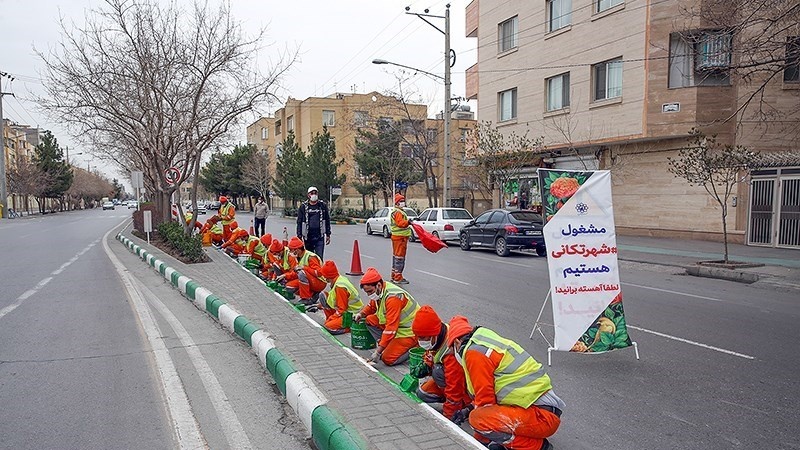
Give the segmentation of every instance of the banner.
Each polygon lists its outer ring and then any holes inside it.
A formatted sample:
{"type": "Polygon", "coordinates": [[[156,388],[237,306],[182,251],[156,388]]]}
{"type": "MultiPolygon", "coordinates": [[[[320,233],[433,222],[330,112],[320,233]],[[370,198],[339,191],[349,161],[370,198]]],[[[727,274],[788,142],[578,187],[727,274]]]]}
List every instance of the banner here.
{"type": "Polygon", "coordinates": [[[551,169],[538,169],[542,192],[543,214],[545,219],[544,236],[547,252],[555,333],[555,350],[579,352],[603,352],[631,346],[625,321],[619,277],[616,240],[609,171],[574,171],[551,169]]]}

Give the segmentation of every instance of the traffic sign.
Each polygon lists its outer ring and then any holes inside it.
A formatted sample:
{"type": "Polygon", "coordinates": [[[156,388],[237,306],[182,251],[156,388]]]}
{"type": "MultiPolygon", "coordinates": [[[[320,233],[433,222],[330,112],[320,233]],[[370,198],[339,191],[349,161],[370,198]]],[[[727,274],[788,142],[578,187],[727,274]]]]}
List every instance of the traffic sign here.
{"type": "Polygon", "coordinates": [[[166,181],[171,184],[176,184],[180,179],[181,175],[179,169],[175,167],[171,167],[166,169],[164,173],[166,181]]]}

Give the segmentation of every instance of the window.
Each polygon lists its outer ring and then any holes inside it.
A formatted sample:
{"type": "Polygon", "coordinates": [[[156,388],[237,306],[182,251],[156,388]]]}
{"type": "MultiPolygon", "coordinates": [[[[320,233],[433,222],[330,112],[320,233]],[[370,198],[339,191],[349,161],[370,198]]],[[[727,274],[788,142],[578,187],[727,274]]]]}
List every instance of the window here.
{"type": "Polygon", "coordinates": [[[546,79],[547,99],[547,111],[552,111],[562,109],[569,106],[570,78],[569,72],[546,79]]]}
{"type": "Polygon", "coordinates": [[[419,216],[417,220],[420,221],[426,221],[430,212],[431,211],[425,211],[419,216]]]}
{"type": "Polygon", "coordinates": [[[426,131],[426,138],[428,142],[432,143],[437,141],[438,131],[437,129],[433,128],[428,128],[426,131]]]}
{"type": "Polygon", "coordinates": [[[547,0],[548,28],[548,32],[555,31],[571,24],[571,18],[572,0],[547,0]]]}
{"type": "Polygon", "coordinates": [[[601,12],[623,3],[623,0],[595,0],[596,8],[597,13],[601,12]]]}
{"type": "Polygon", "coordinates": [[[488,222],[489,218],[493,213],[493,211],[487,211],[482,214],[475,219],[475,223],[478,224],[484,224],[488,222]]]}
{"type": "Polygon", "coordinates": [[[707,85],[729,85],[729,80],[728,68],[730,63],[731,47],[731,38],[729,34],[710,31],[695,33],[673,33],[670,37],[670,45],[668,87],[673,88],[707,85]]]}
{"type": "Polygon", "coordinates": [[[412,121],[407,119],[403,119],[402,122],[402,129],[404,134],[410,134],[414,133],[414,126],[412,121]]]}
{"type": "Polygon", "coordinates": [[[380,117],[378,121],[378,126],[379,130],[385,131],[391,129],[393,123],[393,119],[390,117],[380,117]]]}
{"type": "Polygon", "coordinates": [[[459,131],[459,141],[462,142],[466,142],[469,136],[469,129],[467,128],[460,128],[459,131]]]}
{"type": "Polygon", "coordinates": [[[287,119],[287,131],[293,131],[294,129],[294,120],[293,116],[289,116],[287,119]]]}
{"type": "Polygon", "coordinates": [[[621,58],[603,62],[592,66],[592,70],[594,81],[594,90],[593,101],[622,97],[622,62],[621,58]]]}
{"type": "Polygon", "coordinates": [[[496,211],[492,216],[489,221],[488,223],[490,224],[494,224],[503,223],[505,220],[505,213],[504,213],[500,211],[496,211]]]}
{"type": "Polygon", "coordinates": [[[276,136],[281,134],[281,121],[279,120],[278,119],[275,123],[275,134],[276,136]]]}
{"type": "Polygon", "coordinates": [[[787,37],[786,52],[786,66],[784,72],[784,82],[800,82],[800,36],[795,36],[793,37],[787,37]]]}
{"type": "Polygon", "coordinates": [[[264,127],[262,127],[261,130],[261,139],[264,140],[268,139],[268,128],[264,127]]]}
{"type": "Polygon", "coordinates": [[[499,46],[498,50],[500,53],[505,52],[517,47],[517,29],[518,17],[516,16],[503,22],[498,25],[498,40],[499,46]]]}
{"type": "Polygon", "coordinates": [[[514,88],[509,90],[503,91],[498,94],[499,117],[499,121],[505,121],[513,119],[517,117],[517,89],[514,88]]]}
{"type": "Polygon", "coordinates": [[[335,125],[335,112],[330,110],[323,110],[322,112],[323,126],[330,127],[336,126],[335,125]]]}
{"type": "Polygon", "coordinates": [[[354,114],[354,124],[358,127],[362,127],[367,125],[368,121],[369,115],[367,112],[363,111],[355,111],[354,114]]]}

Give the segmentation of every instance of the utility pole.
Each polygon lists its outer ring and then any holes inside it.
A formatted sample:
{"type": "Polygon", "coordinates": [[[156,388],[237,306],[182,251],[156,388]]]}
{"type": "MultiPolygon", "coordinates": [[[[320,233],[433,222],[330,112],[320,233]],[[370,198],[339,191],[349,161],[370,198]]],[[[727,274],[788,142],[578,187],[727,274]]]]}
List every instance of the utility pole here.
{"type": "MultiPolygon", "coordinates": [[[[5,95],[15,95],[12,93],[3,92],[0,85],[0,147],[2,150],[2,157],[0,157],[0,218],[9,218],[8,210],[6,176],[6,160],[5,139],[4,135],[5,129],[5,121],[3,118],[2,100],[5,95]]],[[[15,79],[4,72],[0,72],[0,76],[8,78],[12,81],[15,79]]]]}

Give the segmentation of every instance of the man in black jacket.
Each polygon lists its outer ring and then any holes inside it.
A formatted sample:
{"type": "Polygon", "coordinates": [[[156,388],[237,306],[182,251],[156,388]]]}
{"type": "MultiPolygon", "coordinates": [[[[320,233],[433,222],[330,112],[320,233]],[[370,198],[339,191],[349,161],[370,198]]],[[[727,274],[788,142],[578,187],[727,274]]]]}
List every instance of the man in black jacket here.
{"type": "Polygon", "coordinates": [[[324,248],[326,244],[330,244],[331,229],[330,224],[330,218],[327,205],[318,199],[318,189],[313,186],[308,188],[308,201],[301,204],[298,210],[296,235],[302,239],[306,249],[314,253],[324,260],[324,248]]]}

